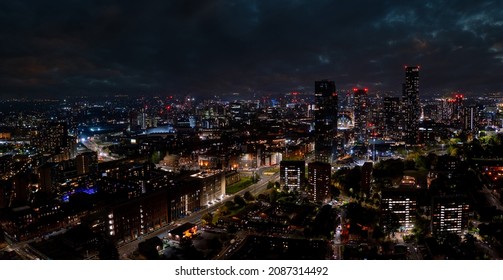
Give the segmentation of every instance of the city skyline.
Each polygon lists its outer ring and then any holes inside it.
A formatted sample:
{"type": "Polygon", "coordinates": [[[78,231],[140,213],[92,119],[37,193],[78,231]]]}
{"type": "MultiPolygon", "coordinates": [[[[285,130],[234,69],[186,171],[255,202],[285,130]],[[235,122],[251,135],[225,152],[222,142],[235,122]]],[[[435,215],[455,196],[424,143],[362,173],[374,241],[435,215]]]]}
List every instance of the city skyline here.
{"type": "Polygon", "coordinates": [[[503,104],[498,96],[468,99],[457,93],[448,98],[419,99],[419,67],[404,68],[403,98],[371,95],[369,88],[354,88],[351,95],[339,96],[333,80],[313,80],[314,95],[286,93],[281,97],[229,101],[170,96],[131,98],[125,95],[30,100],[16,99],[0,102],[5,108],[0,115],[0,259],[161,259],[165,260],[344,259],[502,259],[501,236],[503,205],[503,104]]]}
{"type": "Polygon", "coordinates": [[[295,1],[269,3],[264,1],[174,1],[167,3],[156,1],[143,4],[128,2],[96,4],[56,1],[41,4],[35,1],[1,3],[0,32],[3,43],[0,49],[0,97],[29,97],[118,94],[187,94],[204,97],[238,92],[244,95],[255,95],[281,93],[292,91],[311,92],[313,80],[328,79],[334,81],[338,89],[350,89],[354,87],[368,87],[373,92],[393,92],[400,94],[404,65],[421,65],[421,96],[454,92],[460,92],[472,97],[502,90],[499,74],[503,72],[503,40],[499,34],[503,8],[502,3],[488,1],[448,3],[444,1],[369,3],[365,1],[346,3],[295,1]]]}

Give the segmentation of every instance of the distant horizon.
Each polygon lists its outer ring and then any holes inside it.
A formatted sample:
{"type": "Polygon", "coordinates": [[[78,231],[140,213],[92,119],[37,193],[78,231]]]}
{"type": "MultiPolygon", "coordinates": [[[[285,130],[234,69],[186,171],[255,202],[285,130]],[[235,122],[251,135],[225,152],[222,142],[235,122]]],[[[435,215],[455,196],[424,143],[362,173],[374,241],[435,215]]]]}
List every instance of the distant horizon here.
{"type": "MultiPolygon", "coordinates": [[[[200,100],[211,100],[216,98],[220,98],[228,100],[232,100],[245,99],[249,100],[258,99],[266,97],[273,97],[284,96],[293,93],[297,93],[303,96],[314,96],[314,80],[312,90],[298,90],[278,92],[253,93],[247,92],[243,93],[235,91],[219,93],[207,96],[195,93],[183,93],[135,92],[124,92],[120,93],[108,92],[103,92],[72,94],[38,94],[34,95],[28,94],[20,94],[4,95],[0,93],[0,102],[18,100],[57,100],[87,98],[94,99],[105,98],[111,98],[123,96],[138,98],[144,97],[148,98],[157,97],[165,97],[174,96],[178,98],[182,98],[188,96],[194,97],[200,100]]],[[[455,94],[463,94],[465,98],[471,99],[485,97],[503,97],[503,91],[472,92],[454,91],[434,92],[424,93],[420,90],[419,95],[420,99],[441,98],[447,98],[451,97],[455,94]]],[[[371,87],[367,93],[371,96],[379,95],[381,97],[402,97],[402,91],[387,90],[373,91],[371,87]]],[[[355,86],[351,86],[346,88],[338,88],[336,83],[336,90],[338,94],[351,93],[355,86]]]]}

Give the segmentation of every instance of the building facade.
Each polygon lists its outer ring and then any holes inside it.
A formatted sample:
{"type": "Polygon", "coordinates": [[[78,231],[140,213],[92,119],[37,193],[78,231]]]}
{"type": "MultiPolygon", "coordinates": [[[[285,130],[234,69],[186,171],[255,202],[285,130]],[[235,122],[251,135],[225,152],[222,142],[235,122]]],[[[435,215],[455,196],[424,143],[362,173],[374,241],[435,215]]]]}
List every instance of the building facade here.
{"type": "Polygon", "coordinates": [[[168,198],[168,194],[166,190],[152,193],[135,198],[113,206],[105,212],[106,216],[106,232],[109,236],[114,238],[119,242],[125,242],[136,239],[140,236],[153,231],[165,225],[171,221],[169,217],[168,198]]]}
{"type": "Polygon", "coordinates": [[[400,124],[400,99],[397,97],[385,97],[383,101],[384,133],[383,133],[385,137],[394,137],[399,130],[400,124]]]}
{"type": "Polygon", "coordinates": [[[405,82],[403,85],[403,94],[402,98],[403,110],[404,133],[403,137],[406,144],[413,145],[419,143],[418,128],[421,112],[419,94],[419,66],[405,66],[405,82]]]}
{"type": "Polygon", "coordinates": [[[354,99],[354,135],[355,141],[361,142],[365,143],[368,139],[368,130],[367,132],[368,126],[369,107],[368,96],[368,89],[360,89],[357,88],[353,89],[354,99]]]}
{"type": "Polygon", "coordinates": [[[331,165],[327,163],[319,162],[313,162],[308,164],[308,179],[309,187],[308,191],[311,198],[315,201],[322,201],[326,200],[330,197],[331,169],[331,165]]]}
{"type": "Polygon", "coordinates": [[[437,236],[451,233],[458,234],[462,234],[464,230],[466,230],[468,223],[469,210],[470,208],[465,195],[455,194],[447,195],[434,196],[432,199],[431,230],[432,234],[437,236]]]}
{"type": "Polygon", "coordinates": [[[388,188],[383,190],[381,196],[381,219],[384,226],[388,227],[392,227],[401,231],[404,230],[410,230],[414,227],[416,215],[417,199],[415,188],[408,186],[403,186],[396,188],[388,188]]]}
{"type": "Polygon", "coordinates": [[[298,190],[301,188],[303,181],[305,177],[305,161],[280,161],[280,184],[286,188],[290,190],[298,190]]]}
{"type": "Polygon", "coordinates": [[[338,105],[338,97],[336,91],[335,83],[333,81],[323,80],[315,82],[315,110],[314,114],[315,132],[315,160],[317,161],[330,163],[336,158],[336,154],[337,146],[336,148],[337,127],[338,105]]]}

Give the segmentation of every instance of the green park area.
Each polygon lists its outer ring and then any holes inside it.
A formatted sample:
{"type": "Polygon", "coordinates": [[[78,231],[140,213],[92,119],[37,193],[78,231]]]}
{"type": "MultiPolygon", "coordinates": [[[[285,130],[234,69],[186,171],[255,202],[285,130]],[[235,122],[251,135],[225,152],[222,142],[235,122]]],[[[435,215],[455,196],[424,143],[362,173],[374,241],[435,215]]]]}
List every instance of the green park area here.
{"type": "Polygon", "coordinates": [[[279,172],[280,170],[280,168],[278,167],[272,167],[268,169],[263,172],[264,175],[269,176],[273,175],[279,172]]]}
{"type": "Polygon", "coordinates": [[[248,187],[253,184],[252,178],[250,177],[244,177],[239,181],[226,187],[226,194],[234,194],[248,187]]]}

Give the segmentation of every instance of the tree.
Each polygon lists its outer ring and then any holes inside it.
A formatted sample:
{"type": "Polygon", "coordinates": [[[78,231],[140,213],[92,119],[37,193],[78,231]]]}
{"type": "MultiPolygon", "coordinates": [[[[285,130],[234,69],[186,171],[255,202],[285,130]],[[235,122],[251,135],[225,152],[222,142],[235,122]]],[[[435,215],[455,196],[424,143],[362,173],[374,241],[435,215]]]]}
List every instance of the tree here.
{"type": "Polygon", "coordinates": [[[150,158],[151,162],[156,164],[160,162],[161,156],[160,151],[157,151],[153,152],[150,158]]]}
{"type": "Polygon", "coordinates": [[[274,183],[270,181],[269,181],[267,185],[267,189],[270,189],[274,187],[274,183]]]}
{"type": "Polygon", "coordinates": [[[103,244],[99,250],[99,254],[98,255],[99,259],[104,260],[118,260],[119,258],[119,254],[118,250],[112,241],[106,240],[105,240],[103,244]]]}
{"type": "Polygon", "coordinates": [[[247,201],[254,201],[255,199],[255,197],[248,191],[244,193],[244,199],[247,201]]]}
{"type": "Polygon", "coordinates": [[[398,216],[394,213],[389,213],[386,218],[384,232],[389,235],[393,234],[399,230],[400,226],[400,224],[398,216]]]}
{"type": "Polygon", "coordinates": [[[143,255],[146,259],[153,260],[159,259],[159,253],[157,248],[163,246],[162,240],[158,237],[157,236],[152,238],[151,238],[138,244],[138,249],[141,255],[143,255]]]}
{"type": "Polygon", "coordinates": [[[264,201],[268,199],[268,196],[266,194],[262,193],[260,194],[259,194],[257,198],[258,200],[262,200],[264,201]]]}
{"type": "Polygon", "coordinates": [[[234,198],[234,203],[240,206],[242,206],[246,205],[246,203],[244,199],[239,195],[235,195],[234,198]]]}
{"type": "Polygon", "coordinates": [[[224,204],[225,208],[226,206],[228,210],[233,209],[235,206],[235,202],[228,200],[230,201],[226,201],[224,204]]]}
{"type": "Polygon", "coordinates": [[[429,170],[429,162],[428,157],[422,156],[418,156],[415,160],[415,168],[419,170],[429,170]]]}
{"type": "Polygon", "coordinates": [[[269,195],[269,199],[270,203],[273,203],[277,201],[278,197],[278,193],[276,191],[272,191],[269,195]]]}
{"type": "MultiPolygon", "coordinates": [[[[229,214],[229,207],[228,207],[225,205],[219,208],[219,212],[220,214],[225,216],[225,215],[229,214]]],[[[234,205],[233,201],[232,203],[231,201],[232,205],[234,205]]],[[[228,202],[230,202],[229,200],[228,202]]]]}
{"type": "Polygon", "coordinates": [[[347,193],[358,193],[360,190],[361,173],[361,169],[358,165],[353,168],[354,169],[337,172],[336,171],[335,180],[339,182],[346,194],[347,193]]]}
{"type": "Polygon", "coordinates": [[[404,169],[407,170],[415,170],[415,162],[412,160],[406,160],[404,163],[404,169]]]}
{"type": "Polygon", "coordinates": [[[180,241],[180,248],[183,252],[183,254],[185,258],[190,260],[203,259],[203,256],[201,252],[196,249],[191,238],[182,238],[180,241]]]}
{"type": "Polygon", "coordinates": [[[459,148],[454,146],[449,146],[448,151],[451,156],[457,157],[461,153],[459,148]]]}
{"type": "Polygon", "coordinates": [[[385,234],[382,228],[378,226],[375,226],[372,234],[372,238],[378,241],[382,241],[384,239],[385,235],[385,234]]]}
{"type": "Polygon", "coordinates": [[[330,186],[330,191],[333,199],[337,199],[339,197],[340,193],[341,193],[339,189],[333,185],[330,186]]]}
{"type": "Polygon", "coordinates": [[[204,223],[211,224],[212,224],[213,219],[213,215],[212,217],[211,213],[208,213],[208,212],[204,214],[201,218],[202,221],[203,219],[204,223]]]}
{"type": "Polygon", "coordinates": [[[404,168],[404,163],[402,160],[398,159],[389,159],[389,160],[378,162],[374,167],[373,173],[374,177],[379,178],[384,178],[389,177],[393,178],[402,177],[404,168]]]}

